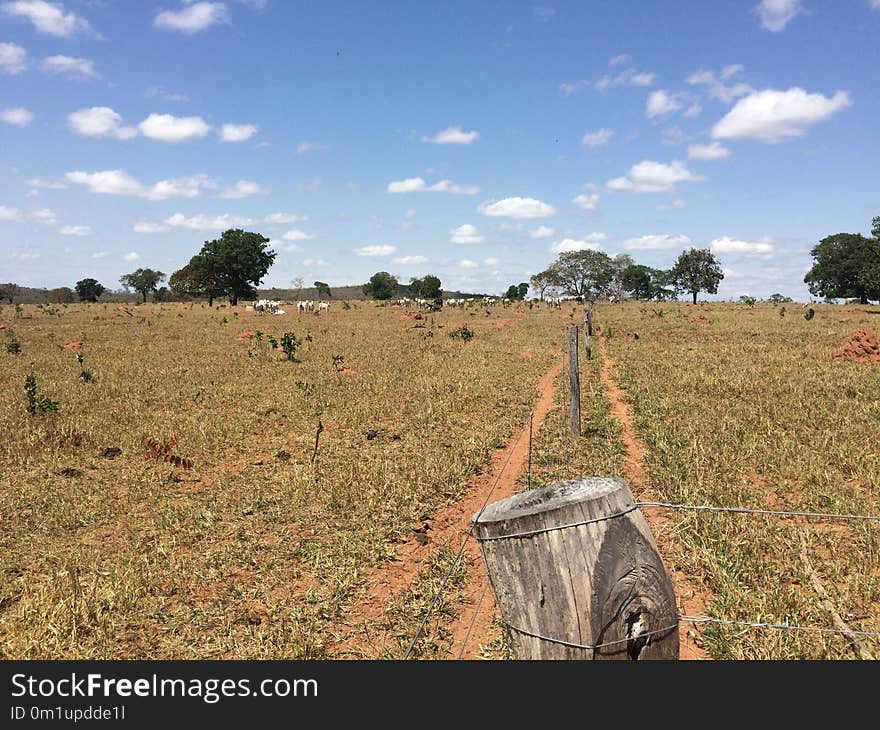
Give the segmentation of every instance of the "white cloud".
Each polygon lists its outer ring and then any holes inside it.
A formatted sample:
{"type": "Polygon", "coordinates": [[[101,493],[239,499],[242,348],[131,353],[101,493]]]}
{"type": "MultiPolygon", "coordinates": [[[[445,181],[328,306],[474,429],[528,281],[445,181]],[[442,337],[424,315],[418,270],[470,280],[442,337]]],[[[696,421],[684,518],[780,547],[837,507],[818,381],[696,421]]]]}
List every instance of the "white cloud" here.
{"type": "Polygon", "coordinates": [[[132,262],[140,259],[139,253],[132,251],[123,256],[123,259],[128,262],[132,262]]]}
{"type": "Polygon", "coordinates": [[[314,234],[308,234],[299,229],[291,229],[283,234],[282,239],[286,241],[295,241],[310,240],[316,237],[314,234]]]}
{"type": "Polygon", "coordinates": [[[80,171],[69,172],[64,178],[69,182],[87,186],[92,193],[101,194],[138,197],[150,200],[162,200],[175,197],[192,198],[199,196],[203,190],[216,188],[216,183],[205,175],[196,175],[186,178],[167,180],[162,180],[148,187],[122,170],[110,170],[91,173],[80,171]]]}
{"type": "Polygon", "coordinates": [[[70,37],[80,31],[87,31],[91,30],[89,23],[84,19],[71,12],[65,12],[63,4],[57,3],[51,3],[44,0],[13,0],[2,5],[2,11],[8,15],[25,19],[31,22],[34,27],[38,32],[59,37],[70,37]]]}
{"type": "Polygon", "coordinates": [[[706,178],[695,175],[685,168],[681,162],[674,161],[669,165],[650,160],[645,160],[631,167],[628,176],[616,178],[608,181],[606,185],[609,190],[626,190],[639,193],[654,192],[665,192],[674,191],[676,183],[691,181],[699,181],[706,178]]]}
{"type": "Polygon", "coordinates": [[[595,87],[599,90],[604,92],[609,88],[617,86],[625,86],[646,87],[652,84],[655,77],[655,73],[642,71],[640,72],[633,69],[628,69],[613,77],[607,75],[602,77],[595,83],[595,87]]]}
{"type": "Polygon", "coordinates": [[[201,214],[188,218],[181,213],[176,213],[164,221],[167,226],[196,230],[219,231],[231,228],[236,228],[248,225],[253,222],[251,219],[244,217],[228,214],[224,214],[219,216],[209,216],[201,214]]]}
{"type": "Polygon", "coordinates": [[[170,92],[160,85],[154,85],[149,87],[145,90],[144,95],[149,98],[159,97],[166,101],[183,102],[189,102],[189,97],[184,94],[174,92],[170,92]]]}
{"type": "Polygon", "coordinates": [[[595,211],[598,207],[600,196],[598,193],[591,193],[587,194],[578,194],[572,201],[573,203],[583,210],[590,211],[595,211]]]}
{"type": "Polygon", "coordinates": [[[611,139],[614,134],[614,130],[609,128],[602,128],[595,131],[585,133],[582,138],[581,143],[584,146],[588,148],[593,149],[603,146],[611,139]]]}
{"type": "Polygon", "coordinates": [[[656,90],[650,94],[646,102],[645,113],[649,119],[667,116],[684,108],[686,104],[690,105],[685,112],[685,117],[694,117],[701,112],[702,108],[696,99],[686,92],[670,93],[665,90],[656,90]]]}
{"type": "Polygon", "coordinates": [[[675,249],[691,245],[691,240],[688,236],[682,235],[676,235],[663,234],[659,235],[646,235],[628,239],[623,242],[623,247],[629,250],[639,250],[646,251],[675,249]]]}
{"type": "Polygon", "coordinates": [[[220,133],[220,138],[222,142],[240,142],[248,140],[258,132],[258,126],[251,124],[223,124],[220,133]]]}
{"type": "Polygon", "coordinates": [[[201,31],[215,24],[226,21],[228,17],[226,6],[223,2],[193,2],[189,0],[188,4],[176,11],[166,10],[159,12],[154,20],[154,26],[162,29],[171,30],[187,34],[193,34],[201,31]]]}
{"type": "Polygon", "coordinates": [[[308,267],[315,266],[320,267],[329,265],[329,262],[319,258],[317,259],[310,258],[303,260],[303,265],[308,267]]]}
{"type": "Polygon", "coordinates": [[[453,194],[457,194],[472,195],[481,192],[479,187],[460,186],[449,180],[442,180],[434,184],[429,186],[423,178],[419,177],[390,182],[387,187],[387,192],[392,193],[427,192],[447,192],[453,194]]]}
{"type": "Polygon", "coordinates": [[[500,265],[500,259],[492,257],[483,260],[483,265],[491,267],[496,267],[500,265]]]}
{"type": "Polygon", "coordinates": [[[144,234],[152,234],[168,232],[170,230],[169,226],[161,223],[139,220],[133,226],[134,232],[144,234]]]}
{"type": "Polygon", "coordinates": [[[872,9],[875,10],[880,10],[880,0],[869,0],[869,4],[872,9]]]}
{"type": "Polygon", "coordinates": [[[529,231],[529,238],[536,240],[546,238],[553,236],[555,232],[554,228],[542,225],[537,228],[529,231]]]}
{"type": "Polygon", "coordinates": [[[411,255],[409,256],[405,256],[392,259],[392,263],[402,265],[416,265],[428,263],[428,258],[421,255],[411,255]]]}
{"type": "Polygon", "coordinates": [[[405,212],[404,217],[407,219],[411,219],[415,217],[417,213],[418,212],[414,209],[409,209],[405,212]]]}
{"type": "Polygon", "coordinates": [[[109,254],[109,252],[105,251],[100,251],[92,254],[92,258],[97,259],[106,258],[109,254]]]}
{"type": "Polygon", "coordinates": [[[385,245],[367,245],[355,250],[355,254],[359,256],[387,256],[393,254],[396,250],[396,246],[384,244],[385,245]]]}
{"type": "Polygon", "coordinates": [[[736,64],[724,66],[717,77],[714,71],[699,70],[688,77],[687,82],[692,85],[701,85],[706,86],[709,97],[730,104],[735,98],[754,92],[754,88],[742,81],[725,85],[725,81],[742,72],[743,66],[736,64]]]}
{"type": "Polygon", "coordinates": [[[18,126],[28,126],[34,117],[33,113],[22,107],[17,107],[0,110],[0,121],[7,124],[18,126]]]}
{"type": "Polygon", "coordinates": [[[422,142],[438,144],[457,144],[464,145],[469,144],[475,141],[480,137],[478,131],[463,131],[460,126],[452,126],[437,132],[433,137],[422,136],[422,142]]]}
{"type": "Polygon", "coordinates": [[[177,117],[167,114],[160,114],[152,113],[138,125],[142,134],[147,137],[170,143],[176,143],[205,137],[212,128],[200,116],[188,117],[177,117]]]}
{"type": "Polygon", "coordinates": [[[579,80],[575,82],[565,82],[560,84],[559,91],[565,96],[569,96],[581,90],[590,84],[590,82],[586,80],[579,80]]]}
{"type": "Polygon", "coordinates": [[[752,9],[760,17],[761,27],[772,32],[781,31],[790,21],[804,10],[801,4],[801,0],[763,0],[752,9]]]}
{"type": "Polygon", "coordinates": [[[834,114],[853,105],[849,95],[846,91],[838,91],[831,99],[819,93],[809,93],[799,87],[794,87],[786,91],[766,90],[753,93],[739,100],[736,104],[712,129],[712,137],[718,139],[755,139],[769,143],[777,143],[803,136],[806,132],[807,127],[825,120],[834,114]]]}
{"type": "Polygon", "coordinates": [[[308,220],[307,216],[300,216],[293,214],[278,212],[266,216],[263,220],[265,223],[272,224],[286,224],[308,220]]]}
{"type": "Polygon", "coordinates": [[[464,224],[450,231],[451,236],[450,241],[453,243],[465,245],[474,244],[480,244],[485,240],[476,227],[470,224],[464,224]]]}
{"type": "Polygon", "coordinates": [[[123,140],[131,139],[137,136],[137,128],[124,125],[122,116],[109,107],[92,107],[71,113],[67,116],[68,126],[75,133],[81,136],[100,138],[108,137],[123,140]]]}
{"type": "Polygon", "coordinates": [[[469,269],[474,269],[479,268],[479,263],[475,261],[467,259],[461,259],[458,263],[458,268],[469,269]]]}
{"type": "Polygon", "coordinates": [[[624,63],[628,61],[632,58],[630,54],[624,53],[625,54],[620,54],[614,57],[609,60],[609,66],[616,66],[624,63]]]}
{"type": "Polygon", "coordinates": [[[8,43],[4,42],[0,44],[0,71],[7,74],[14,75],[21,73],[27,68],[27,54],[24,48],[14,43],[8,43]]]}
{"type": "Polygon", "coordinates": [[[295,243],[270,241],[270,246],[284,252],[291,253],[298,253],[305,250],[299,245],[295,243]]]}
{"type": "Polygon", "coordinates": [[[656,206],[658,210],[680,209],[686,207],[686,202],[681,199],[676,199],[666,204],[660,204],[656,206]]]}
{"type": "Polygon", "coordinates": [[[711,240],[710,247],[713,252],[719,253],[740,254],[749,256],[769,258],[775,250],[771,239],[764,239],[756,241],[748,241],[736,239],[727,236],[711,240]]]}
{"type": "Polygon", "coordinates": [[[92,229],[88,226],[67,225],[60,228],[58,232],[62,235],[71,236],[86,236],[92,234],[92,229]]]}
{"type": "Polygon", "coordinates": [[[40,64],[40,69],[47,73],[55,75],[63,75],[72,78],[88,79],[89,78],[101,78],[100,74],[96,71],[93,60],[62,55],[55,55],[43,59],[40,64]]]}
{"type": "Polygon", "coordinates": [[[307,141],[302,141],[297,145],[296,150],[297,154],[301,155],[314,150],[317,149],[318,145],[314,143],[307,141]]]}
{"type": "Polygon", "coordinates": [[[485,216],[496,217],[505,217],[518,220],[545,218],[555,215],[556,211],[552,206],[539,200],[528,197],[511,197],[496,201],[490,201],[480,206],[477,210],[485,216]]]}
{"type": "Polygon", "coordinates": [[[25,185],[32,188],[53,189],[66,189],[66,184],[61,181],[48,181],[37,178],[32,178],[25,181],[25,185]]]}
{"type": "Polygon", "coordinates": [[[244,180],[238,180],[234,186],[223,191],[216,196],[221,199],[240,199],[257,195],[263,195],[268,194],[267,190],[260,186],[257,182],[244,180]]]}
{"type": "Polygon", "coordinates": [[[688,156],[693,159],[708,160],[714,160],[726,158],[730,155],[730,151],[718,142],[713,142],[706,145],[691,145],[688,149],[688,156]]]}
{"type": "Polygon", "coordinates": [[[693,137],[684,132],[680,127],[674,125],[674,127],[667,129],[662,132],[663,144],[668,146],[681,144],[694,138],[693,137]]]}
{"type": "Polygon", "coordinates": [[[8,222],[13,221],[17,221],[21,219],[21,214],[18,209],[5,206],[0,206],[0,221],[8,222]]]}
{"type": "Polygon", "coordinates": [[[551,252],[556,254],[587,250],[595,250],[600,248],[600,243],[608,239],[608,234],[601,232],[595,232],[583,237],[579,239],[566,238],[553,243],[550,248],[551,252]]]}
{"type": "Polygon", "coordinates": [[[53,210],[46,208],[29,213],[28,218],[38,223],[45,225],[54,226],[57,222],[57,216],[53,210]]]}

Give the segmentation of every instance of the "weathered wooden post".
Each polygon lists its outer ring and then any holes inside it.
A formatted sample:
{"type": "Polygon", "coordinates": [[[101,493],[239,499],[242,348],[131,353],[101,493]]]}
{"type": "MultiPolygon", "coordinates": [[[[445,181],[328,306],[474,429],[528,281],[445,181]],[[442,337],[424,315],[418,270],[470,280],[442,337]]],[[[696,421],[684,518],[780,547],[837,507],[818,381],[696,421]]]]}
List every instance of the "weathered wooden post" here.
{"type": "Polygon", "coordinates": [[[578,326],[569,326],[569,363],[570,385],[570,432],[572,436],[580,437],[580,398],[578,336],[578,326]]]}
{"type": "Polygon", "coordinates": [[[593,302],[588,300],[584,315],[584,329],[585,351],[585,356],[587,360],[591,360],[591,347],[592,325],[592,312],[593,302]]]}
{"type": "Polygon", "coordinates": [[[612,477],[584,477],[517,494],[488,506],[474,518],[476,534],[503,621],[509,628],[514,651],[518,659],[678,659],[679,650],[678,616],[672,583],[660,557],[645,518],[636,505],[626,481],[612,477]]]}

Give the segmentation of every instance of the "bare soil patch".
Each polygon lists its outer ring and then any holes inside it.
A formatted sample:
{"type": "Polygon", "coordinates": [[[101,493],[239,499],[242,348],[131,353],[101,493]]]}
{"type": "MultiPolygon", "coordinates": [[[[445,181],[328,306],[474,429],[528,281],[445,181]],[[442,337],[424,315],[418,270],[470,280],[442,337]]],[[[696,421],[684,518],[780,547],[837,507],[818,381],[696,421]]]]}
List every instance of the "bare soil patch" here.
{"type": "Polygon", "coordinates": [[[880,344],[872,331],[866,327],[858,330],[848,342],[839,350],[833,355],[833,359],[838,359],[853,362],[871,362],[880,361],[880,344]]]}

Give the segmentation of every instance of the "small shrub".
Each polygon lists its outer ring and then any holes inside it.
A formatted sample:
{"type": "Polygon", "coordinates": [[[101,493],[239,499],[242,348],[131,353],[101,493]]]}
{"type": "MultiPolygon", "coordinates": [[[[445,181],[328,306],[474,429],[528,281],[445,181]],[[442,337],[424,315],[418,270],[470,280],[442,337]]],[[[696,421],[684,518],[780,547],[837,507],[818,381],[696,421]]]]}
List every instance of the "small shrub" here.
{"type": "Polygon", "coordinates": [[[26,376],[24,388],[26,399],[26,409],[28,413],[32,415],[58,411],[58,403],[45,396],[38,395],[37,388],[37,384],[35,376],[31,373],[26,376]]]}
{"type": "Polygon", "coordinates": [[[5,351],[9,354],[20,354],[22,350],[21,344],[12,331],[10,331],[7,335],[4,345],[5,351]]]}
{"type": "Polygon", "coordinates": [[[785,315],[786,310],[785,306],[782,306],[780,309],[779,313],[780,317],[784,317],[785,315]]]}
{"type": "Polygon", "coordinates": [[[804,318],[808,321],[812,319],[815,315],[815,312],[813,308],[809,308],[804,314],[804,318]]]}
{"type": "Polygon", "coordinates": [[[85,382],[91,382],[93,378],[92,372],[88,369],[84,368],[84,358],[81,353],[77,353],[76,356],[77,363],[79,364],[81,369],[80,378],[85,382]]]}
{"type": "Polygon", "coordinates": [[[464,342],[467,342],[474,338],[476,333],[465,325],[464,325],[449,333],[449,337],[456,339],[460,339],[464,342]]]}
{"type": "Polygon", "coordinates": [[[307,396],[311,395],[315,392],[315,387],[314,385],[304,381],[295,381],[295,387],[307,396]]]}
{"type": "Polygon", "coordinates": [[[346,301],[342,301],[342,309],[344,310],[348,310],[352,308],[352,306],[346,301]]]}
{"type": "Polygon", "coordinates": [[[280,344],[283,351],[289,361],[297,361],[295,355],[297,349],[301,346],[302,342],[297,338],[295,334],[290,332],[285,332],[281,338],[280,344]]]}

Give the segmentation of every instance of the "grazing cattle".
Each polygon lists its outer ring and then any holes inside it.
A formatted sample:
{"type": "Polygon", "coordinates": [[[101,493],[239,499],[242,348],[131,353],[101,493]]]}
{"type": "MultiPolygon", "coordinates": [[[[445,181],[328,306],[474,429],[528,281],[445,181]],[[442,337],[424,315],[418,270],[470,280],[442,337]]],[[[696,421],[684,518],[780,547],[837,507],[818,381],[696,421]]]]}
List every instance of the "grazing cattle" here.
{"type": "Polygon", "coordinates": [[[280,308],[281,302],[276,300],[260,299],[253,306],[254,312],[259,313],[284,314],[284,310],[280,308]]]}
{"type": "Polygon", "coordinates": [[[297,305],[298,313],[309,312],[314,312],[314,302],[311,300],[300,300],[297,305]]]}
{"type": "Polygon", "coordinates": [[[330,303],[326,302],[320,302],[319,305],[319,311],[329,311],[330,305],[330,303]]]}

